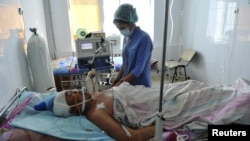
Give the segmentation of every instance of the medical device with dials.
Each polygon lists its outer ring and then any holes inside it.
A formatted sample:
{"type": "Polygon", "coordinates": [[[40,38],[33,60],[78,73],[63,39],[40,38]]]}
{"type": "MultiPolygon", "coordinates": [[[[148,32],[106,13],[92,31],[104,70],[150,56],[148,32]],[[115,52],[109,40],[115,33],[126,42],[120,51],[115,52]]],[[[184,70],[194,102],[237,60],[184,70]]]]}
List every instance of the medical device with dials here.
{"type": "Polygon", "coordinates": [[[98,70],[99,69],[104,69],[112,66],[110,62],[111,52],[110,45],[108,40],[102,37],[93,37],[89,38],[79,39],[75,41],[76,43],[77,58],[78,64],[79,69],[83,71],[89,70],[93,68],[98,70]]]}

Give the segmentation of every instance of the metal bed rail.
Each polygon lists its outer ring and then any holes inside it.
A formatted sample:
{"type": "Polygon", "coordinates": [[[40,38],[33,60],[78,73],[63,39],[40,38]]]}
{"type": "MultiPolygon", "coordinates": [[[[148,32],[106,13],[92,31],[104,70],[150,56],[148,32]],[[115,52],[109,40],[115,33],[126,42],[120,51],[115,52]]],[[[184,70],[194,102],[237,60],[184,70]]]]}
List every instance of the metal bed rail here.
{"type": "Polygon", "coordinates": [[[27,90],[27,87],[23,87],[22,89],[17,89],[13,96],[12,97],[9,103],[8,103],[1,109],[0,114],[1,119],[7,111],[17,99],[19,96],[20,98],[20,94],[21,95],[23,91],[27,90]]]}

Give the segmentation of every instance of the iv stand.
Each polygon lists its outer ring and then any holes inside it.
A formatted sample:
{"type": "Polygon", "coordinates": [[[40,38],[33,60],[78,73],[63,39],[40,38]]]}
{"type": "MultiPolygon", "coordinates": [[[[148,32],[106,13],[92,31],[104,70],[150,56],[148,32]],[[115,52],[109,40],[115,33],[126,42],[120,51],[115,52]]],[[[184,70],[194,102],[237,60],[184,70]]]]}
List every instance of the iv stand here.
{"type": "Polygon", "coordinates": [[[94,93],[96,91],[95,87],[96,83],[95,85],[93,78],[94,80],[95,76],[94,62],[96,55],[100,52],[98,50],[104,47],[102,45],[101,43],[101,47],[96,50],[89,65],[90,65],[89,70],[90,70],[87,75],[91,80],[93,91],[94,93]]]}
{"type": "Polygon", "coordinates": [[[94,54],[92,58],[91,63],[88,65],[90,65],[89,70],[90,70],[87,75],[91,80],[93,92],[97,91],[95,89],[95,87],[94,80],[93,80],[95,76],[94,62],[94,60],[96,56],[96,54],[99,52],[95,53],[94,54]]]}
{"type": "Polygon", "coordinates": [[[164,83],[164,73],[166,53],[167,45],[166,46],[167,36],[168,19],[169,2],[169,0],[166,0],[165,7],[165,16],[164,31],[163,44],[163,48],[162,63],[161,80],[160,91],[159,108],[157,116],[156,122],[155,137],[156,141],[162,141],[162,135],[163,125],[163,121],[162,106],[163,91],[164,83]]]}
{"type": "Polygon", "coordinates": [[[91,88],[93,88],[93,92],[97,91],[95,89],[95,87],[94,80],[93,80],[95,76],[95,70],[93,69],[94,67],[93,68],[94,62],[94,58],[95,60],[96,52],[93,57],[90,65],[91,65],[91,68],[89,74],[88,72],[88,76],[91,78],[91,82],[93,87],[91,88]],[[91,75],[90,73],[91,71],[91,75]]]}

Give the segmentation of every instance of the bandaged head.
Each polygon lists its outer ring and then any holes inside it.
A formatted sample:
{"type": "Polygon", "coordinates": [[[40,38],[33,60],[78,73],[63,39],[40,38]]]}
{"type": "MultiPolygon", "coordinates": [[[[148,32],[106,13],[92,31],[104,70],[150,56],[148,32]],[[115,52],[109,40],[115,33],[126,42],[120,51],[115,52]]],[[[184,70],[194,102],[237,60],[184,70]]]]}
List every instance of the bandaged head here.
{"type": "Polygon", "coordinates": [[[85,108],[85,102],[88,102],[86,101],[85,100],[85,96],[83,91],[82,94],[82,102],[74,104],[74,105],[69,106],[66,101],[66,97],[65,95],[67,91],[65,90],[66,91],[59,92],[56,96],[54,100],[53,111],[53,113],[57,116],[63,117],[67,117],[73,114],[71,113],[70,112],[70,108],[78,105],[82,104],[82,107],[81,112],[83,112],[85,108]]]}
{"type": "Polygon", "coordinates": [[[136,11],[135,7],[134,9],[133,6],[130,4],[123,4],[119,6],[114,15],[114,20],[120,20],[131,23],[136,23],[138,21],[138,17],[136,11]]]}

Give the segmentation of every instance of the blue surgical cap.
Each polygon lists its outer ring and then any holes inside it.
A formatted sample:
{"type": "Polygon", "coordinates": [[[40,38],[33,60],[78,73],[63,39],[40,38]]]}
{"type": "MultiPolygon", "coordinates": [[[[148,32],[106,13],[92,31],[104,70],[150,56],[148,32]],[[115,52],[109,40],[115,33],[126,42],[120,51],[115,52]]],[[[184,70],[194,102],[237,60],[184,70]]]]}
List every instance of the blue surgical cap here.
{"type": "Polygon", "coordinates": [[[136,11],[135,7],[134,9],[133,6],[130,4],[123,4],[119,6],[114,15],[114,20],[120,20],[131,23],[134,23],[138,21],[138,17],[136,11]]]}

